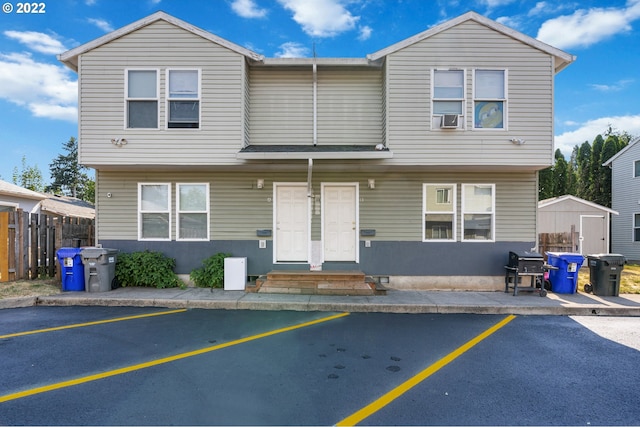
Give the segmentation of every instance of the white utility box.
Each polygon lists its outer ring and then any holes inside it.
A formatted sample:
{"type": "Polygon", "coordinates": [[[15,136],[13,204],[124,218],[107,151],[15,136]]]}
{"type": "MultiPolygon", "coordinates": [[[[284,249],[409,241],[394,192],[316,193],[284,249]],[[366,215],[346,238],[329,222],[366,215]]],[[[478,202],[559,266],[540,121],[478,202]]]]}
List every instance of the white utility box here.
{"type": "Polygon", "coordinates": [[[224,290],[245,290],[247,275],[247,257],[228,257],[224,259],[224,290]]]}

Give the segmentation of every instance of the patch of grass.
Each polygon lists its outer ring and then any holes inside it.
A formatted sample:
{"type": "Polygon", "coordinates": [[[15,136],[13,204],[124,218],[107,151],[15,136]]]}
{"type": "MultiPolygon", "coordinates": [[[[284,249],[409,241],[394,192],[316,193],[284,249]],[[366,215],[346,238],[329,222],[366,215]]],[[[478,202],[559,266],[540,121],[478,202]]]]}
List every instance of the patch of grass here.
{"type": "Polygon", "coordinates": [[[57,294],[61,292],[60,286],[60,282],[54,279],[38,279],[34,280],[24,280],[0,283],[0,299],[22,297],[28,297],[52,295],[57,294]]]}
{"type": "MultiPolygon", "coordinates": [[[[640,265],[636,264],[629,264],[625,265],[620,277],[620,294],[640,294],[640,265]]],[[[584,288],[584,285],[589,283],[590,275],[589,268],[586,264],[580,270],[578,278],[578,290],[582,292],[584,288]]]]}

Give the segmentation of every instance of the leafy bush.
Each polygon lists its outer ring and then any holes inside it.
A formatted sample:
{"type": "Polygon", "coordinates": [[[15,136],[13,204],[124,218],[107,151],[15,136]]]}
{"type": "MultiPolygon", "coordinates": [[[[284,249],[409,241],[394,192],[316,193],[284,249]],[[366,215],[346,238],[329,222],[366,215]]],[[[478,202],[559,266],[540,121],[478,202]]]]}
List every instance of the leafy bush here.
{"type": "Polygon", "coordinates": [[[224,282],[224,259],[233,255],[226,253],[217,253],[203,261],[203,267],[192,271],[190,275],[191,280],[199,287],[204,287],[219,288],[223,286],[224,282]]]}
{"type": "Polygon", "coordinates": [[[160,252],[146,250],[141,252],[123,253],[118,255],[115,272],[115,278],[120,286],[136,286],[161,288],[180,287],[185,286],[174,272],[175,260],[166,256],[160,252]]]}

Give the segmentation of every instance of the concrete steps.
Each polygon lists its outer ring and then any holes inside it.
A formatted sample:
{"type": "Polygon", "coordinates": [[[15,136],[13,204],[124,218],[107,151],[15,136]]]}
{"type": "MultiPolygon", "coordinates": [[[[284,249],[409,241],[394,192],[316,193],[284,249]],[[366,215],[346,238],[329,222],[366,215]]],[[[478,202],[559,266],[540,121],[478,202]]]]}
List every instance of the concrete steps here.
{"type": "Polygon", "coordinates": [[[247,290],[251,292],[268,293],[315,295],[373,295],[380,294],[381,290],[377,293],[375,282],[367,278],[363,272],[357,271],[271,271],[266,276],[262,276],[256,280],[256,287],[247,290]]]}

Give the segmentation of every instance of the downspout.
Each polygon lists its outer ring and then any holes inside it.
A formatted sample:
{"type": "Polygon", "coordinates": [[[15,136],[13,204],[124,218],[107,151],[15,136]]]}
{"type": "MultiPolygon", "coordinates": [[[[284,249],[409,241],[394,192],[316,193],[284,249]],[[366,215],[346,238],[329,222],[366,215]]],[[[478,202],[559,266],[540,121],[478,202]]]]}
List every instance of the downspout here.
{"type": "Polygon", "coordinates": [[[317,68],[315,52],[315,48],[314,48],[313,71],[313,143],[314,147],[317,146],[317,68]]]}

